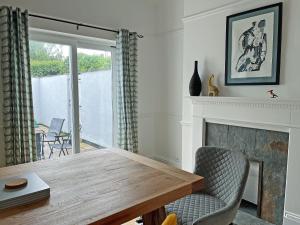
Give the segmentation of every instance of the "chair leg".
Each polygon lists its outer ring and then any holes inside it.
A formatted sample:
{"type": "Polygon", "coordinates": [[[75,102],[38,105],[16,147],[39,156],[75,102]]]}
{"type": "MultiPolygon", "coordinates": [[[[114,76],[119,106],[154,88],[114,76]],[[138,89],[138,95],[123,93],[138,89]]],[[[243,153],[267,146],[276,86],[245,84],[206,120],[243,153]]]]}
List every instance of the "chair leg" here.
{"type": "Polygon", "coordinates": [[[62,147],[59,154],[59,158],[62,152],[65,157],[65,153],[63,148],[62,147]]]}
{"type": "Polygon", "coordinates": [[[52,154],[53,154],[53,148],[51,146],[49,141],[48,144],[50,151],[49,159],[50,159],[52,154]]]}
{"type": "Polygon", "coordinates": [[[59,154],[59,158],[62,152],[65,157],[65,153],[63,148],[62,147],[59,154]]]}
{"type": "Polygon", "coordinates": [[[65,149],[67,154],[68,156],[69,154],[67,148],[65,149]]]}
{"type": "Polygon", "coordinates": [[[41,158],[44,159],[45,159],[44,148],[44,143],[42,143],[41,148],[41,158]]]}
{"type": "Polygon", "coordinates": [[[44,144],[42,140],[39,141],[40,147],[39,156],[39,160],[46,159],[44,157],[44,153],[43,144],[44,144]]]}
{"type": "Polygon", "coordinates": [[[49,159],[50,159],[53,153],[53,151],[50,147],[50,152],[49,159]]]}

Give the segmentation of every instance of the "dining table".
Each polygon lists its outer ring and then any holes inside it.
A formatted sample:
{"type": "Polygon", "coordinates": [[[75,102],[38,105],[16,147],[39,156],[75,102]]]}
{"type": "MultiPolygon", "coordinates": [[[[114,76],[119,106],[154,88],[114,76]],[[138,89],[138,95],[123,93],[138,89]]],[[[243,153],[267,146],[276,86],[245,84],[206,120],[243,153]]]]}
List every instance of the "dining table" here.
{"type": "Polygon", "coordinates": [[[0,168],[0,179],[12,176],[20,176],[28,172],[35,172],[50,188],[50,197],[33,203],[6,209],[0,211],[0,224],[19,225],[58,225],[81,224],[119,225],[141,216],[145,225],[160,225],[166,217],[165,205],[192,193],[200,191],[204,188],[204,178],[202,177],[140,155],[116,148],[110,148],[73,154],[59,159],[43,160],[25,164],[0,168]]]}

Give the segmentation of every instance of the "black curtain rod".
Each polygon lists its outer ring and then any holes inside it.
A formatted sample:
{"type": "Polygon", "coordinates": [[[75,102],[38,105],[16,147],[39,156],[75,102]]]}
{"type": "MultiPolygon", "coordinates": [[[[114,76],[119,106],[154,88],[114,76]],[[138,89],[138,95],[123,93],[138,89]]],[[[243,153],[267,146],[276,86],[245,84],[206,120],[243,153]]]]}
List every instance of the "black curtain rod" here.
{"type": "MultiPolygon", "coordinates": [[[[120,33],[118,32],[120,31],[107,28],[97,26],[81,23],[80,23],[73,21],[66,20],[57,18],[49,17],[41,15],[33,14],[29,14],[30,17],[33,17],[42,19],[51,20],[53,21],[65,23],[75,25],[78,31],[79,27],[86,27],[101,30],[114,33],[120,33]]],[[[138,34],[137,36],[140,38],[143,38],[143,35],[138,34]]]]}

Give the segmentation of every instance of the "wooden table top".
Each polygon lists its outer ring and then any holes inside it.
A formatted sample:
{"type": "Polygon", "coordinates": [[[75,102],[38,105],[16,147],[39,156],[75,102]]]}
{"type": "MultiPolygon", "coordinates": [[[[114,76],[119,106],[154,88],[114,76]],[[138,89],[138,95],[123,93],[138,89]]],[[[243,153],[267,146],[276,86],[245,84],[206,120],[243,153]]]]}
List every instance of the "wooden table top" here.
{"type": "Polygon", "coordinates": [[[200,189],[203,187],[203,178],[199,176],[192,174],[150,159],[123,150],[115,149],[107,149],[80,153],[54,160],[39,161],[32,163],[3,168],[0,168],[0,178],[8,176],[15,176],[27,172],[35,172],[50,186],[51,192],[50,198],[42,201],[25,206],[21,206],[0,211],[0,224],[40,225],[81,224],[110,224],[108,225],[120,224],[150,212],[162,206],[200,189]]]}

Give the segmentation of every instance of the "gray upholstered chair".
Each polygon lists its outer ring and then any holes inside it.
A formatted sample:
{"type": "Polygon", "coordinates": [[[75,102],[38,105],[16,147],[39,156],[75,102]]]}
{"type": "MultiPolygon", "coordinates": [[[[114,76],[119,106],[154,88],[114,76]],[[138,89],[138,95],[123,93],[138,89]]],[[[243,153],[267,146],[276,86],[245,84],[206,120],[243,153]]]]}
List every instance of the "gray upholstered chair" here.
{"type": "Polygon", "coordinates": [[[205,179],[205,188],[203,191],[189,195],[174,202],[166,206],[167,213],[176,213],[178,218],[178,225],[228,225],[232,223],[240,204],[249,172],[249,162],[245,156],[240,152],[213,147],[203,147],[198,150],[196,154],[195,169],[194,173],[203,176],[205,179]]]}

